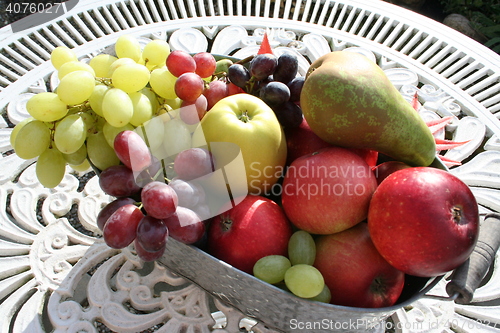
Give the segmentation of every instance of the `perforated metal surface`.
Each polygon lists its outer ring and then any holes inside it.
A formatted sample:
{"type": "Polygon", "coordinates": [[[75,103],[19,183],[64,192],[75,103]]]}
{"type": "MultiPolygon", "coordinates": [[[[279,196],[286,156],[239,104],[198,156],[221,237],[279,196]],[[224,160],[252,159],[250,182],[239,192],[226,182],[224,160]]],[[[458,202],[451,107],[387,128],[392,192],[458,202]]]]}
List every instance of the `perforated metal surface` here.
{"type": "Polygon", "coordinates": [[[425,17],[380,1],[297,1],[293,0],[279,1],[245,1],[241,0],[227,1],[158,1],[152,0],[130,1],[80,1],[75,8],[46,24],[13,34],[9,25],[0,31],[1,50],[0,55],[1,87],[0,106],[5,107],[9,94],[22,92],[39,78],[49,73],[49,67],[46,62],[52,49],[60,44],[73,47],[80,56],[110,44],[114,38],[125,32],[139,34],[149,31],[164,31],[168,33],[179,28],[196,26],[209,30],[213,28],[220,29],[222,25],[240,24],[251,30],[256,27],[279,27],[293,30],[299,33],[312,32],[324,35],[332,45],[338,40],[374,49],[380,54],[418,70],[423,82],[428,81],[461,96],[459,103],[463,104],[465,109],[482,118],[491,127],[500,116],[500,66],[497,54],[455,31],[425,17]]]}

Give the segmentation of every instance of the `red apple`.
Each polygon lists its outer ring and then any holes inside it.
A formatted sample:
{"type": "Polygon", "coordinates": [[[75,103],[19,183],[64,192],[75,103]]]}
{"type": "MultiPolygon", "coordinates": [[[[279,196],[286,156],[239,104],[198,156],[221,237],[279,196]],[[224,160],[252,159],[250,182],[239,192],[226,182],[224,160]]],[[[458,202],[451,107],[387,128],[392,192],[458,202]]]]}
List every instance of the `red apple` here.
{"type": "Polygon", "coordinates": [[[262,196],[248,195],[236,206],[213,218],[208,233],[208,253],[245,272],[251,273],[254,265],[260,258],[269,255],[287,255],[288,241],[292,233],[292,228],[283,211],[275,202],[262,196]]]}
{"type": "Polygon", "coordinates": [[[391,266],[377,251],[370,238],[367,224],[363,222],[355,226],[339,233],[321,236],[316,241],[316,257],[314,265],[322,274],[332,296],[331,304],[365,308],[375,308],[391,306],[398,300],[404,286],[404,273],[391,266]]]}
{"type": "Polygon", "coordinates": [[[354,152],[362,157],[369,166],[373,168],[377,165],[378,156],[379,154],[377,151],[369,149],[363,148],[346,148],[354,152]]]}
{"type": "MultiPolygon", "coordinates": [[[[320,149],[333,146],[314,134],[304,117],[302,122],[298,127],[294,128],[285,129],[285,133],[286,137],[288,150],[287,155],[287,165],[289,165],[297,158],[304,155],[312,153],[320,149]]],[[[353,148],[346,148],[352,151],[364,158],[368,165],[372,167],[376,165],[378,157],[378,151],[360,148],[359,149],[353,148]]]]}
{"type": "Polygon", "coordinates": [[[379,186],[373,196],[369,210],[368,223],[373,242],[383,257],[395,267],[410,275],[425,277],[441,275],[456,268],[467,259],[473,250],[477,240],[479,228],[478,206],[473,194],[467,185],[454,175],[443,170],[430,167],[414,167],[397,171],[388,176],[379,186]]]}
{"type": "Polygon", "coordinates": [[[298,158],[289,167],[283,181],[281,195],[283,209],[292,223],[298,228],[314,234],[329,234],[345,230],[366,219],[371,197],[377,186],[375,176],[371,169],[361,157],[348,149],[332,146],[298,158]]]}
{"type": "Polygon", "coordinates": [[[310,128],[304,117],[302,123],[298,127],[286,129],[285,133],[287,144],[288,151],[287,152],[287,165],[291,164],[295,159],[301,156],[312,153],[322,148],[328,147],[332,146],[331,145],[317,136],[310,128]]]}
{"type": "Polygon", "coordinates": [[[379,184],[388,176],[394,172],[402,169],[409,168],[410,166],[402,162],[398,161],[386,161],[374,167],[373,170],[377,179],[378,184],[379,184]]]}

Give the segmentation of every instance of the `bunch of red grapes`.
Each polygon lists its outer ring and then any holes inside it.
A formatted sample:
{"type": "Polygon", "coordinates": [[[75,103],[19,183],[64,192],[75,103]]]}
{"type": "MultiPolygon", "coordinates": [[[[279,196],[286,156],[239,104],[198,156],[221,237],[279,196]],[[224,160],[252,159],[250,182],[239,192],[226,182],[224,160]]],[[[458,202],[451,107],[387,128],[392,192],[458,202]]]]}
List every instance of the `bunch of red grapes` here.
{"type": "Polygon", "coordinates": [[[123,131],[115,137],[114,148],[122,164],[109,167],[99,174],[99,184],[104,192],[117,198],[101,210],[97,218],[97,225],[103,232],[104,240],[108,246],[119,249],[127,247],[133,242],[138,256],[145,261],[155,260],[162,256],[169,236],[186,244],[195,244],[201,241],[206,232],[206,222],[211,213],[205,201],[205,193],[203,187],[195,180],[214,171],[212,156],[205,148],[190,148],[179,153],[174,160],[174,170],[177,176],[167,182],[163,163],[154,158],[142,138],[135,131],[123,131]]]}
{"type": "MultiPolygon", "coordinates": [[[[201,245],[206,235],[207,225],[212,213],[207,203],[204,188],[196,180],[214,171],[214,161],[209,151],[203,148],[194,148],[186,149],[177,154],[171,164],[166,160],[158,160],[152,154],[143,138],[136,131],[126,130],[116,136],[113,147],[121,163],[103,170],[99,176],[99,185],[105,193],[116,198],[101,210],[97,218],[97,225],[103,232],[103,238],[108,246],[118,249],[124,248],[133,243],[137,254],[144,261],[154,261],[162,256],[169,236],[186,244],[201,245]],[[168,179],[168,168],[173,169],[175,177],[168,179]]],[[[176,94],[182,102],[179,111],[180,119],[188,125],[198,124],[205,114],[221,99],[234,93],[248,93],[258,96],[272,108],[281,124],[286,128],[298,127],[302,120],[302,112],[299,106],[300,93],[304,79],[297,76],[298,68],[298,60],[294,54],[285,53],[278,57],[270,53],[260,54],[226,66],[227,72],[216,72],[218,63],[211,53],[203,52],[192,55],[186,52],[178,50],[170,53],[166,60],[167,69],[177,78],[174,86],[176,94]]]]}

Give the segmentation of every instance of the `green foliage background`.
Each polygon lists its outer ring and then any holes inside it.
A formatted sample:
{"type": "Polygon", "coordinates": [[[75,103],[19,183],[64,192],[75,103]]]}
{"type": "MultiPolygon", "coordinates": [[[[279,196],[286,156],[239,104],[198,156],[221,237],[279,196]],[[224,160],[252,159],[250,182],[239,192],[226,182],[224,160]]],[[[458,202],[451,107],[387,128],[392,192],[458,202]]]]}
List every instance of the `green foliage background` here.
{"type": "Polygon", "coordinates": [[[490,48],[494,51],[500,54],[500,0],[439,0],[443,7],[443,11],[448,14],[455,13],[460,14],[468,18],[475,29],[484,36],[486,41],[484,45],[490,48]]]}

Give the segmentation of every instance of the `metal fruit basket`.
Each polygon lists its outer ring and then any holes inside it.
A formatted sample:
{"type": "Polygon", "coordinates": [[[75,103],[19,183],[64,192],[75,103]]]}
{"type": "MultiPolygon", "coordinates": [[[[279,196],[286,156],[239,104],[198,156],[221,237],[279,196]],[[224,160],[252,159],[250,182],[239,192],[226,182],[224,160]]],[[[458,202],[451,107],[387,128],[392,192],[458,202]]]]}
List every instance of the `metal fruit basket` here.
{"type": "MultiPolygon", "coordinates": [[[[311,61],[332,50],[346,50],[364,53],[376,60],[407,99],[417,91],[423,108],[438,117],[455,116],[446,133],[456,140],[472,140],[466,146],[446,152],[446,156],[461,161],[463,165],[449,170],[472,187],[483,215],[500,211],[499,193],[500,185],[500,97],[500,71],[498,55],[454,31],[421,16],[383,2],[357,1],[202,1],[67,1],[65,12],[56,17],[41,17],[37,25],[8,26],[0,30],[1,51],[0,58],[0,102],[4,117],[1,121],[3,138],[0,173],[2,201],[7,213],[2,218],[1,242],[2,260],[7,268],[1,273],[0,308],[8,315],[1,328],[4,332],[54,329],[72,332],[83,326],[91,332],[97,322],[120,332],[139,332],[162,322],[167,332],[182,331],[188,328],[206,331],[213,319],[200,315],[174,317],[166,305],[145,306],[132,302],[143,286],[159,278],[151,273],[140,282],[114,283],[121,275],[128,276],[143,266],[131,254],[104,248],[94,221],[98,209],[111,199],[100,193],[94,177],[81,189],[78,184],[85,175],[68,174],[61,186],[53,190],[44,189],[35,181],[32,161],[23,161],[13,154],[7,138],[13,125],[27,116],[24,107],[28,95],[56,87],[49,59],[50,50],[59,45],[66,45],[74,49],[81,59],[91,57],[101,52],[123,34],[131,34],[143,38],[160,38],[168,40],[172,47],[192,52],[205,51],[242,58],[257,51],[263,32],[267,31],[276,50],[285,47],[293,48],[301,57],[300,68],[303,74],[311,61]],[[117,311],[117,304],[126,303],[149,315],[141,318],[137,312],[117,311]],[[68,222],[69,211],[78,216],[79,223],[68,222]],[[125,273],[112,273],[126,268],[125,273]]],[[[269,326],[256,325],[253,330],[285,330],[290,318],[309,320],[315,316],[338,320],[358,317],[365,323],[372,323],[390,317],[403,320],[406,315],[401,309],[429,293],[433,295],[443,278],[416,280],[407,294],[395,307],[373,310],[339,307],[302,301],[239,271],[197,249],[172,241],[161,263],[175,273],[164,278],[176,286],[182,284],[175,275],[180,275],[222,301],[269,326]]],[[[490,272],[489,283],[477,290],[473,299],[480,302],[499,299],[496,263],[490,272]]],[[[227,332],[231,332],[232,312],[217,302],[217,308],[228,317],[227,332]]],[[[457,308],[470,317],[485,319],[472,308],[457,308]]],[[[153,273],[164,272],[165,268],[157,262],[153,273]]],[[[499,324],[500,320],[492,315],[487,319],[499,324]]]]}

